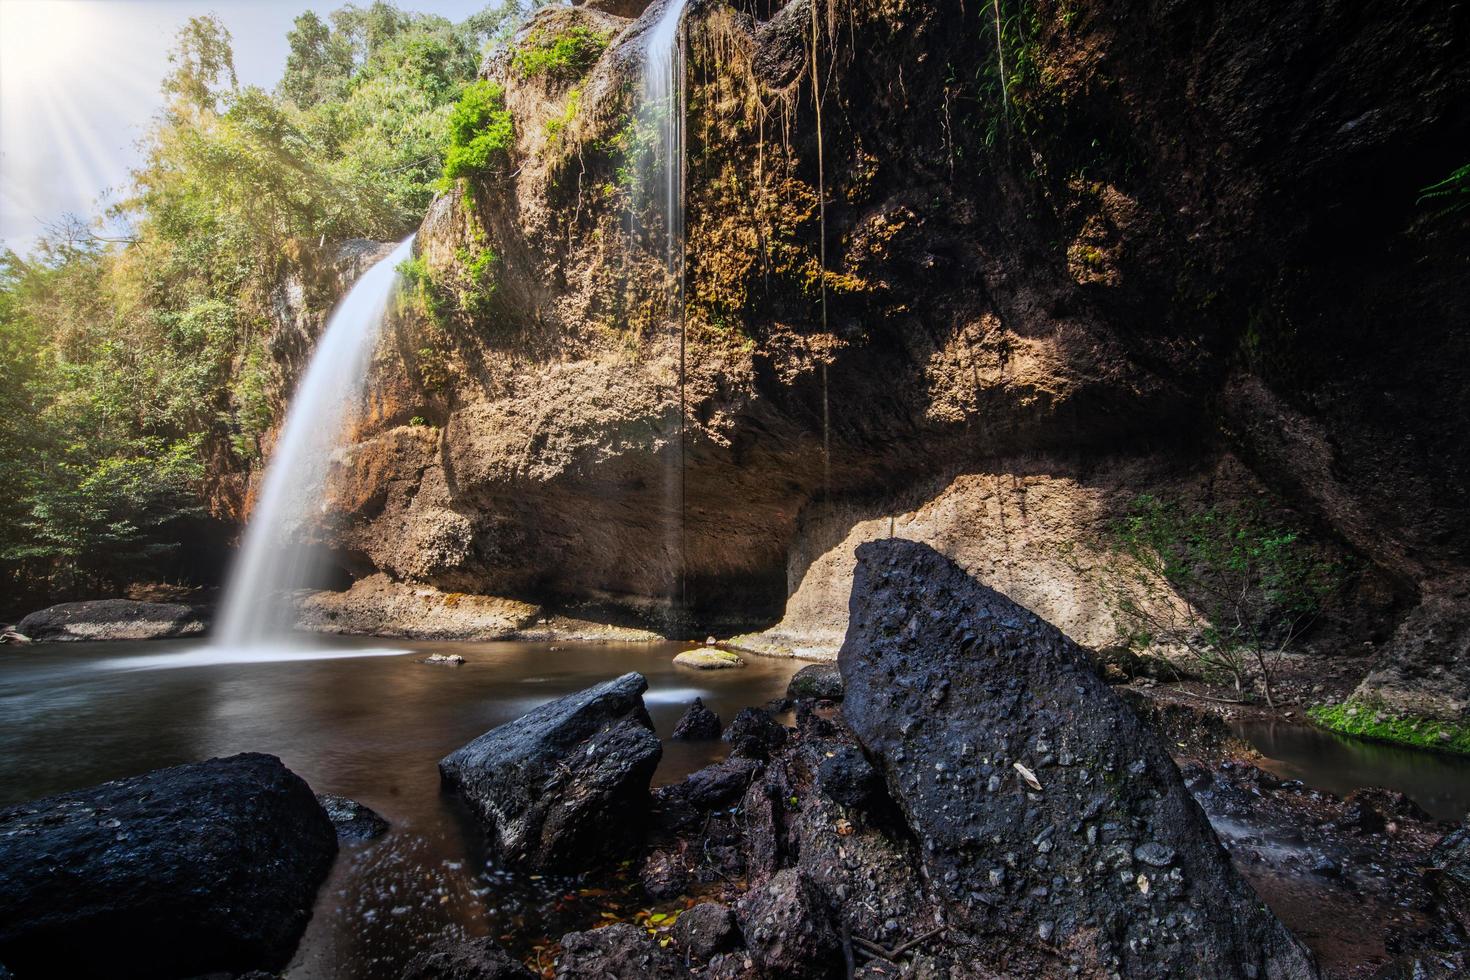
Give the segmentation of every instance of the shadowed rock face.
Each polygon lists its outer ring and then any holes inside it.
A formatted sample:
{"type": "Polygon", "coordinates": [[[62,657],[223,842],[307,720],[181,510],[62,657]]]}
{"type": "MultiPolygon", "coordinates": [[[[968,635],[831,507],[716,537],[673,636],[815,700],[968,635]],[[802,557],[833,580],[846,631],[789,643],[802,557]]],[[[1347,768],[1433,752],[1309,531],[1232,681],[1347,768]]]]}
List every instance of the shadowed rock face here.
{"type": "Polygon", "coordinates": [[[0,959],[20,976],[168,978],[285,967],[306,924],[315,894],[338,849],[334,827],[306,783],[270,755],[245,754],[153,772],[0,810],[0,959]]]}
{"type": "Polygon", "coordinates": [[[443,759],[438,766],[445,785],[457,791],[484,822],[492,849],[504,861],[534,868],[580,870],[604,864],[621,855],[641,837],[650,802],[649,785],[663,751],[641,697],[648,684],[641,674],[629,673],[608,682],[545,704],[519,719],[493,729],[443,759]]]}
{"type": "Polygon", "coordinates": [[[928,878],[944,903],[952,936],[1004,933],[1020,948],[1048,949],[1086,976],[1121,972],[1130,977],[1307,978],[1318,976],[1311,958],[1235,872],[1162,745],[1096,675],[1083,651],[1054,627],[967,576],[957,565],[922,544],[894,539],[861,546],[850,609],[850,628],[838,660],[846,691],[843,715],[875,760],[917,841],[928,878]]]}

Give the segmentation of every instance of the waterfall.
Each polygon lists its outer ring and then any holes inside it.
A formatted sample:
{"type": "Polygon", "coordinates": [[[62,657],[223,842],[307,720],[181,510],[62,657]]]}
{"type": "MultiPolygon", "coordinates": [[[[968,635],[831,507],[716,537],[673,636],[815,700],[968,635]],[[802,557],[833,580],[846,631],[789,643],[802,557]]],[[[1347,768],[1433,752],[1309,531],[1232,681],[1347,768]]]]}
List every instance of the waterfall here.
{"type": "Polygon", "coordinates": [[[677,514],[677,520],[668,526],[668,550],[675,567],[677,581],[673,599],[681,609],[687,605],[685,574],[685,528],[686,506],[685,465],[687,406],[685,394],[686,364],[684,238],[684,181],[685,157],[684,52],[680,34],[681,21],[688,0],[667,0],[646,36],[637,113],[639,125],[657,130],[657,137],[647,171],[641,175],[644,190],[651,198],[655,214],[662,220],[664,232],[664,263],[671,285],[669,306],[679,325],[679,436],[678,453],[669,478],[669,509],[677,514]]]}
{"type": "Polygon", "coordinates": [[[264,483],[244,535],[241,549],[229,576],[220,617],[211,642],[217,647],[256,646],[289,632],[295,620],[287,592],[305,583],[312,569],[312,548],[289,538],[322,503],[330,457],[338,445],[351,412],[363,399],[367,367],[398,280],[397,266],[412,255],[412,235],[361,276],[332,313],[294,395],[264,476],[264,483]]]}

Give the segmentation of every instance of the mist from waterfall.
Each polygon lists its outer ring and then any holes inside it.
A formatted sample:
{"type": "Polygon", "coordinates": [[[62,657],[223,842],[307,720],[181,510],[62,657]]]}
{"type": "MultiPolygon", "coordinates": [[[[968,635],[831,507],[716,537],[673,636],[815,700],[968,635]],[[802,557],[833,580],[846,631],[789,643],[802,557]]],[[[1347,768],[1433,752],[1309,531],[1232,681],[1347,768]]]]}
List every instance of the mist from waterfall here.
{"type": "Polygon", "coordinates": [[[220,617],[212,636],[212,646],[235,648],[261,646],[290,632],[295,620],[289,592],[311,581],[316,552],[295,533],[324,507],[324,490],[332,455],[341,442],[345,425],[365,395],[367,369],[398,281],[398,266],[412,255],[412,235],[362,275],[333,311],[291,400],[286,419],[268,463],[262,487],[226,586],[220,617]]]}

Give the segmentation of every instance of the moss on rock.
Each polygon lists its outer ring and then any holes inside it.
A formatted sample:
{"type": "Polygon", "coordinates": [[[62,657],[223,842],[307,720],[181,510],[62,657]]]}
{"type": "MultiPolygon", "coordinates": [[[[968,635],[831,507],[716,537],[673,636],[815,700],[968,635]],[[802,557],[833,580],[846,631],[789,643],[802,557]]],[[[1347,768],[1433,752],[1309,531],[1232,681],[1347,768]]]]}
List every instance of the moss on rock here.
{"type": "Polygon", "coordinates": [[[1333,732],[1371,740],[1419,748],[1470,755],[1470,726],[1423,718],[1391,714],[1386,710],[1363,701],[1349,700],[1341,703],[1319,705],[1308,710],[1309,717],[1319,725],[1333,732]]]}

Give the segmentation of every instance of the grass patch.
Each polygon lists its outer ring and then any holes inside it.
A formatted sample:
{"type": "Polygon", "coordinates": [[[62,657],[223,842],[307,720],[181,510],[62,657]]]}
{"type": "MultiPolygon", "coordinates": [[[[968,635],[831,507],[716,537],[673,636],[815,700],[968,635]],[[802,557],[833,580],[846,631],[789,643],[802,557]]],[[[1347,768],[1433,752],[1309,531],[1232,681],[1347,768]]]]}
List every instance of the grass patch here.
{"type": "Polygon", "coordinates": [[[446,183],[460,177],[486,176],[506,166],[514,136],[513,120],[505,104],[504,91],[499,85],[481,80],[467,87],[451,113],[449,121],[449,143],[445,156],[443,176],[446,183]]]}
{"type": "Polygon", "coordinates": [[[535,30],[513,57],[513,65],[525,79],[545,75],[560,80],[569,80],[582,77],[598,59],[609,42],[611,35],[596,31],[584,26],[576,26],[558,35],[535,30]]]}
{"type": "Polygon", "coordinates": [[[1416,717],[1397,717],[1385,710],[1364,702],[1350,700],[1339,704],[1315,706],[1308,711],[1309,717],[1319,725],[1333,732],[1376,741],[1424,749],[1470,755],[1470,726],[1416,717]]]}

